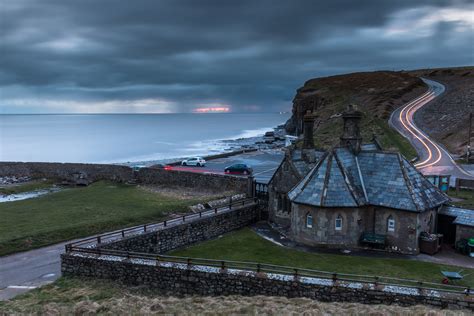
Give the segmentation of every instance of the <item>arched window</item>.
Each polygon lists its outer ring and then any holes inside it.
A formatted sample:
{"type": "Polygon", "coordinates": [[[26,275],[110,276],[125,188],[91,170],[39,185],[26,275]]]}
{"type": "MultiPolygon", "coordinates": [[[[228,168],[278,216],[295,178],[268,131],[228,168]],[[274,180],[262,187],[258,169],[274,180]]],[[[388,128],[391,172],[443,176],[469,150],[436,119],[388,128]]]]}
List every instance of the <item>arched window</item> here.
{"type": "Polygon", "coordinates": [[[308,213],[306,216],[306,227],[308,228],[312,228],[313,226],[313,219],[312,215],[308,213]]]}
{"type": "Polygon", "coordinates": [[[338,215],[335,221],[335,230],[340,231],[342,230],[343,220],[341,216],[342,215],[338,215]]]}
{"type": "Polygon", "coordinates": [[[394,232],[395,230],[395,218],[394,220],[391,214],[387,219],[387,231],[390,232],[394,232]]]}

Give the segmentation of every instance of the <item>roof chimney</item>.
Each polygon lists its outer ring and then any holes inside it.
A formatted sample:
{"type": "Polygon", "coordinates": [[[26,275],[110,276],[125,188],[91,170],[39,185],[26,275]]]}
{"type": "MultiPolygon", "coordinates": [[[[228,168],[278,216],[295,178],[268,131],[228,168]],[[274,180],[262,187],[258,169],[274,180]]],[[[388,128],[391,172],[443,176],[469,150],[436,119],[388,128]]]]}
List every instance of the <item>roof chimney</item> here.
{"type": "Polygon", "coordinates": [[[349,147],[352,152],[357,155],[361,149],[362,138],[360,132],[359,123],[362,117],[362,112],[357,111],[357,105],[349,104],[348,108],[342,115],[344,122],[343,134],[340,138],[340,142],[341,146],[349,147]]]}
{"type": "Polygon", "coordinates": [[[303,141],[303,149],[312,149],[316,146],[314,146],[313,134],[313,130],[315,119],[315,117],[312,112],[308,110],[304,116],[303,119],[304,136],[303,141]]]}

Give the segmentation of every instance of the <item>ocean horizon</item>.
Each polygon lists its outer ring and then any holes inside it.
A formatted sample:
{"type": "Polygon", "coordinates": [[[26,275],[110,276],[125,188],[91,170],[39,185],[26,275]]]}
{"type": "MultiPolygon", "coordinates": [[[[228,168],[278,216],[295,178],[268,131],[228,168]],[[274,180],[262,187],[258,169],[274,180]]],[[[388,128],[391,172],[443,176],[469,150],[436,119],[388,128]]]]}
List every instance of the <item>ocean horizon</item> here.
{"type": "Polygon", "coordinates": [[[198,155],[218,154],[229,150],[229,144],[226,140],[255,137],[260,136],[285,122],[290,117],[290,113],[211,113],[151,114],[92,114],[0,114],[0,161],[102,163],[122,163],[163,160],[198,155]]]}

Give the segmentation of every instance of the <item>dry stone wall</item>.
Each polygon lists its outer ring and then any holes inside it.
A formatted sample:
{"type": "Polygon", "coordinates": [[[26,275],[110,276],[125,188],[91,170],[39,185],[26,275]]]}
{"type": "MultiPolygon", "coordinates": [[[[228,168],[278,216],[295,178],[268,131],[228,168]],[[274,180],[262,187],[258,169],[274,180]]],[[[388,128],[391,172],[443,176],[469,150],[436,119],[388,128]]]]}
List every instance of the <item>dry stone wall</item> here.
{"type": "Polygon", "coordinates": [[[189,223],[185,222],[178,225],[165,227],[159,230],[128,238],[101,246],[102,249],[107,249],[120,250],[132,252],[138,252],[162,254],[174,249],[211,239],[228,232],[245,227],[255,222],[259,219],[259,210],[253,205],[248,207],[244,207],[211,216],[207,216],[189,223]]]}
{"type": "Polygon", "coordinates": [[[242,177],[200,173],[149,168],[143,168],[138,171],[134,171],[130,167],[118,165],[98,164],[64,163],[6,162],[0,162],[0,177],[5,176],[27,176],[33,178],[46,178],[55,179],[61,181],[70,181],[74,182],[79,174],[90,182],[102,180],[108,180],[116,182],[124,182],[135,181],[142,184],[149,184],[171,186],[179,186],[199,188],[214,191],[232,191],[240,193],[251,193],[249,190],[249,179],[242,177]]]}
{"type": "Polygon", "coordinates": [[[322,301],[353,302],[371,304],[398,304],[406,306],[421,304],[452,309],[467,309],[474,310],[474,301],[472,296],[466,296],[458,294],[444,295],[432,291],[424,293],[416,289],[411,289],[369,284],[334,282],[330,280],[299,277],[297,280],[290,276],[250,272],[191,265],[162,263],[153,260],[131,259],[124,259],[112,257],[97,257],[69,254],[62,254],[62,273],[66,276],[76,276],[117,280],[127,285],[139,285],[153,288],[167,295],[204,295],[208,296],[231,295],[243,295],[247,296],[260,295],[295,297],[305,297],[322,301]]]}

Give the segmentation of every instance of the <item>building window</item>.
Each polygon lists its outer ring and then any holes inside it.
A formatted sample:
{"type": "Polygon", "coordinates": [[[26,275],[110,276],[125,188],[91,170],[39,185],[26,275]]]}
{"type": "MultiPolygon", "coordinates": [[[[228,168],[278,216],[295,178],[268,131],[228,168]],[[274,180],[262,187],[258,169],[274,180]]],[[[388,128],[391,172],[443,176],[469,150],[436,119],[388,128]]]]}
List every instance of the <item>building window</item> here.
{"type": "Polygon", "coordinates": [[[311,214],[307,214],[306,217],[306,227],[308,228],[312,228],[313,226],[313,218],[311,214]]]}
{"type": "Polygon", "coordinates": [[[342,222],[343,220],[341,216],[340,215],[336,218],[335,223],[335,230],[340,231],[342,230],[342,222]]]}
{"type": "Polygon", "coordinates": [[[395,221],[391,215],[390,215],[387,220],[387,231],[390,232],[394,232],[395,230],[395,221]]]}

